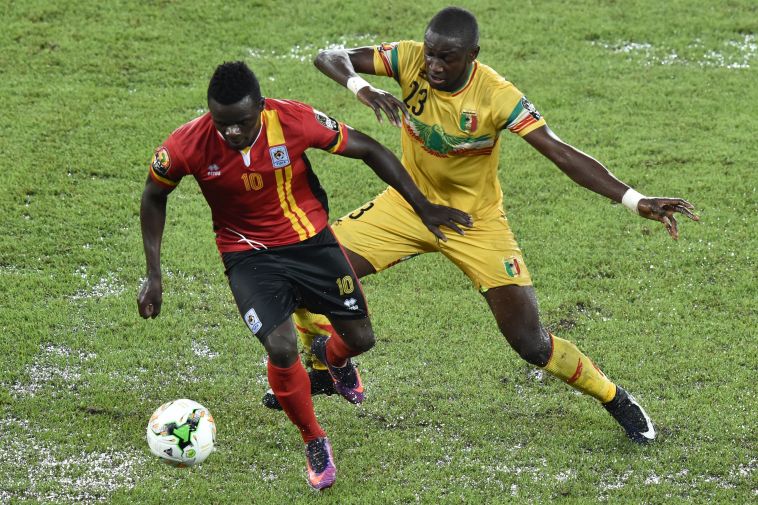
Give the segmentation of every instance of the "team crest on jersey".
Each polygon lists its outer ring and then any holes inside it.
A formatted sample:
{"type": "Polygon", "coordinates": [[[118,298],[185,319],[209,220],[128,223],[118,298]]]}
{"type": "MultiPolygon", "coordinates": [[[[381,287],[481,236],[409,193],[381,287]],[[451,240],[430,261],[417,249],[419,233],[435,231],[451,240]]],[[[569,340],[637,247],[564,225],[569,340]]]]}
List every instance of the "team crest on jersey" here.
{"type": "Polygon", "coordinates": [[[519,276],[521,272],[521,269],[518,257],[511,257],[504,259],[504,265],[506,272],[508,276],[514,278],[519,276]]]}
{"type": "Polygon", "coordinates": [[[339,131],[339,126],[338,122],[334,119],[325,114],[324,113],[314,109],[314,113],[317,121],[325,127],[331,130],[335,131],[339,131]]]}
{"type": "Polygon", "coordinates": [[[161,176],[165,176],[167,174],[170,167],[170,158],[168,150],[164,147],[159,147],[155,152],[153,161],[151,165],[153,171],[157,174],[161,176]]]}
{"type": "Polygon", "coordinates": [[[521,103],[523,107],[535,120],[539,120],[541,118],[541,114],[537,111],[535,106],[524,96],[521,99],[521,103]]]}
{"type": "Polygon", "coordinates": [[[285,145],[278,146],[272,147],[269,150],[272,162],[273,168],[282,168],[290,164],[290,160],[287,149],[285,145]]]}
{"type": "Polygon", "coordinates": [[[255,334],[261,329],[262,323],[253,307],[251,308],[243,315],[245,322],[249,327],[251,331],[255,334]]]}
{"type": "Polygon", "coordinates": [[[472,133],[476,131],[478,124],[478,117],[476,111],[469,111],[465,110],[461,112],[460,123],[460,129],[465,132],[472,133]]]}

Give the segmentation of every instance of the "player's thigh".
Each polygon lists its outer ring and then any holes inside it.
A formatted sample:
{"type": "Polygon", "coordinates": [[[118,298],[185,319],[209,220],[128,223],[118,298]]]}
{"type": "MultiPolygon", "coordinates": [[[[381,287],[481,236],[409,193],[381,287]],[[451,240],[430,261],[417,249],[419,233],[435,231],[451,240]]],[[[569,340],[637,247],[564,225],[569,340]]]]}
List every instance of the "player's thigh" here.
{"type": "Polygon", "coordinates": [[[337,241],[331,229],[327,227],[317,235],[288,250],[286,254],[279,258],[289,280],[296,289],[300,303],[312,312],[323,314],[330,318],[359,319],[367,317],[368,311],[361,284],[347,259],[344,250],[337,241]]]}
{"type": "Polygon", "coordinates": [[[224,260],[227,267],[226,273],[235,302],[242,317],[252,333],[265,345],[267,337],[284,322],[288,319],[297,306],[295,291],[279,264],[268,254],[246,255],[242,253],[224,254],[224,260]]]}
{"type": "Polygon", "coordinates": [[[414,255],[436,250],[436,238],[424,225],[409,205],[399,195],[387,190],[371,201],[339,219],[332,226],[335,234],[344,247],[365,259],[372,265],[375,271],[380,271],[414,255]]]}
{"type": "Polygon", "coordinates": [[[509,285],[530,286],[532,281],[521,251],[504,215],[497,215],[487,219],[478,219],[472,228],[466,230],[466,235],[448,234],[448,241],[440,244],[440,251],[468,276],[476,288],[483,292],[495,287],[509,285]]]}
{"type": "Polygon", "coordinates": [[[502,333],[513,348],[524,359],[530,363],[539,366],[545,366],[550,357],[552,348],[550,338],[540,322],[536,295],[532,286],[505,285],[489,289],[483,294],[486,299],[502,333]]]}

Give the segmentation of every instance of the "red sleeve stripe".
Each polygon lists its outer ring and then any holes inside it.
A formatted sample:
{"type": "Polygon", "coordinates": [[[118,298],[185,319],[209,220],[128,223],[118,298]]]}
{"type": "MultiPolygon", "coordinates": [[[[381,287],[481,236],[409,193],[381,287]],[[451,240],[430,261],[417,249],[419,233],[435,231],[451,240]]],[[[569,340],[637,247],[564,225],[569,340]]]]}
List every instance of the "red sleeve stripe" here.
{"type": "Polygon", "coordinates": [[[524,119],[517,124],[508,130],[517,133],[532,124],[536,123],[537,121],[533,116],[527,115],[524,119]]]}
{"type": "Polygon", "coordinates": [[[377,48],[379,55],[385,69],[386,75],[389,77],[393,77],[392,67],[384,49],[384,45],[380,48],[377,48]]]}

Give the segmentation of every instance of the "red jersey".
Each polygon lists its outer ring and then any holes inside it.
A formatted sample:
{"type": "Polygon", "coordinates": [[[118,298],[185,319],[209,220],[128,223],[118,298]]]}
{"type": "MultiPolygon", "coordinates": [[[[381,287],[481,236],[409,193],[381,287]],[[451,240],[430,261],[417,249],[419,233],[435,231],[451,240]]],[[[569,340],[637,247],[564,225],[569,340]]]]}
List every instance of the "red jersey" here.
{"type": "Polygon", "coordinates": [[[239,152],[228,145],[216,129],[209,112],[175,130],[155,153],[150,169],[150,177],[161,186],[173,188],[185,174],[194,176],[211,210],[217,245],[220,253],[281,246],[300,242],[319,233],[328,223],[327,198],[305,154],[306,149],[313,147],[336,153],[343,151],[347,141],[348,127],[303,103],[287,100],[265,99],[265,107],[261,114],[261,129],[250,148],[239,152]]]}

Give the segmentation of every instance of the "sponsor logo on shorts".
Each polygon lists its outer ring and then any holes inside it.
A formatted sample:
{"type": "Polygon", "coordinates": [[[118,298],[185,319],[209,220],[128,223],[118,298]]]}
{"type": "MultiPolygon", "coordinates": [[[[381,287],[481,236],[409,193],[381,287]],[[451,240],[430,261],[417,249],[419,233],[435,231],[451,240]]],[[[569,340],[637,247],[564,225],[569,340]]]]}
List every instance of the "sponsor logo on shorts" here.
{"type": "Polygon", "coordinates": [[[221,171],[219,166],[214,163],[208,166],[208,176],[217,176],[221,175],[221,171]]]}
{"type": "Polygon", "coordinates": [[[261,329],[262,323],[253,307],[251,308],[245,313],[244,318],[245,322],[249,327],[251,331],[255,334],[261,329]]]}
{"type": "Polygon", "coordinates": [[[514,278],[520,276],[521,270],[519,259],[516,257],[511,257],[504,259],[504,265],[506,272],[508,276],[514,278]]]}
{"type": "Polygon", "coordinates": [[[290,160],[286,146],[281,145],[279,146],[271,147],[269,150],[272,162],[273,168],[282,168],[290,164],[290,160]]]}
{"type": "Polygon", "coordinates": [[[153,161],[151,165],[152,168],[155,173],[161,176],[165,176],[170,168],[170,158],[168,150],[164,147],[159,147],[155,152],[153,161]]]}
{"type": "Polygon", "coordinates": [[[349,298],[344,300],[344,304],[347,309],[353,311],[357,311],[360,309],[359,308],[357,304],[357,300],[354,298],[349,298]]]}

